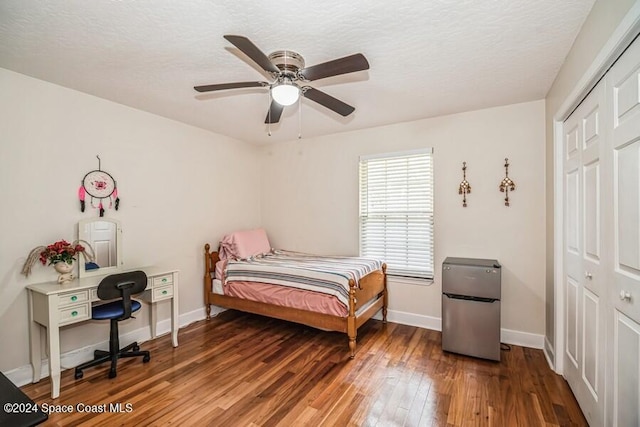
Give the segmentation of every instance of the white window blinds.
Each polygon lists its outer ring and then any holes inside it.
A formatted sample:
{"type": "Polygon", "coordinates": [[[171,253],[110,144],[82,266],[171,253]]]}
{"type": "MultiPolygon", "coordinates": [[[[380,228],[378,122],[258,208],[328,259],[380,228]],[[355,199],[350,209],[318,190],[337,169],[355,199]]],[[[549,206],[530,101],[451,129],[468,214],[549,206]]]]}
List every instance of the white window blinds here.
{"type": "Polygon", "coordinates": [[[391,275],[432,279],[434,274],[433,235],[433,170],[432,149],[375,156],[361,157],[359,170],[360,180],[360,256],[373,257],[383,260],[387,265],[387,272],[391,275]]]}

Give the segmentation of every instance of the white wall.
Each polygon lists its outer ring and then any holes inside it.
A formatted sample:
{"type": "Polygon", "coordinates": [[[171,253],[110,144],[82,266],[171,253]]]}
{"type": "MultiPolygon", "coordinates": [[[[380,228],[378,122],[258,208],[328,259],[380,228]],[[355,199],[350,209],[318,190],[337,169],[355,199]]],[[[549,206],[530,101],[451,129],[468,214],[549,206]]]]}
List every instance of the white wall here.
{"type": "Polygon", "coordinates": [[[440,274],[441,264],[446,256],[497,258],[503,265],[502,328],[542,335],[544,330],[545,196],[544,189],[544,101],[531,102],[310,139],[287,142],[262,148],[262,221],[275,247],[319,253],[358,255],[358,159],[360,155],[398,151],[433,146],[435,163],[435,224],[436,278],[432,286],[390,282],[390,309],[394,315],[415,323],[429,323],[429,319],[440,318],[441,291],[440,274]],[[511,207],[505,207],[498,186],[505,173],[503,165],[505,156],[510,159],[510,175],[518,187],[511,195],[511,207]],[[468,197],[468,207],[464,208],[457,190],[462,177],[462,161],[467,163],[472,192],[468,197]]]}
{"type": "MultiPolygon", "coordinates": [[[[28,314],[25,286],[30,283],[53,280],[58,276],[51,268],[37,264],[28,280],[19,272],[31,248],[61,239],[75,240],[77,220],[98,216],[90,207],[84,213],[80,213],[77,190],[84,174],[98,167],[96,155],[100,155],[103,169],[111,173],[117,181],[121,200],[120,211],[107,209],[106,215],[122,221],[125,263],[132,267],[155,264],[180,269],[180,314],[203,308],[202,276],[204,243],[218,241],[222,234],[232,229],[258,226],[260,222],[259,175],[259,158],[255,146],[8,71],[0,68],[0,285],[0,370],[8,371],[28,364],[28,314]]],[[[63,329],[62,352],[108,340],[108,325],[84,324],[63,329]]],[[[126,324],[124,332],[148,324],[148,309],[141,317],[126,324]]],[[[168,303],[159,309],[160,320],[169,317],[168,303]]]]}

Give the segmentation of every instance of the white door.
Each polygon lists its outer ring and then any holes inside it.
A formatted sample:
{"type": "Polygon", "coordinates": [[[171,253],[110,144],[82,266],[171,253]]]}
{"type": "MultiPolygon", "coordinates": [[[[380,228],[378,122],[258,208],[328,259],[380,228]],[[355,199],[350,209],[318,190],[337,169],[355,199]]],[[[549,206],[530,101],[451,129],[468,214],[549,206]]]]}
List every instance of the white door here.
{"type": "Polygon", "coordinates": [[[604,426],[606,330],[606,269],[603,260],[603,240],[602,231],[606,220],[603,216],[607,189],[603,187],[601,180],[606,163],[602,161],[606,154],[604,119],[606,96],[605,83],[601,82],[579,106],[565,122],[563,128],[564,142],[564,184],[565,204],[564,227],[564,263],[565,331],[564,374],[591,427],[604,426]]]}
{"type": "Polygon", "coordinates": [[[613,392],[607,424],[620,427],[640,426],[640,39],[637,39],[625,52],[608,73],[607,84],[612,107],[607,119],[612,130],[610,150],[613,158],[613,254],[612,283],[609,296],[611,307],[609,315],[613,325],[609,332],[613,334],[612,353],[612,380],[609,386],[613,392]]]}

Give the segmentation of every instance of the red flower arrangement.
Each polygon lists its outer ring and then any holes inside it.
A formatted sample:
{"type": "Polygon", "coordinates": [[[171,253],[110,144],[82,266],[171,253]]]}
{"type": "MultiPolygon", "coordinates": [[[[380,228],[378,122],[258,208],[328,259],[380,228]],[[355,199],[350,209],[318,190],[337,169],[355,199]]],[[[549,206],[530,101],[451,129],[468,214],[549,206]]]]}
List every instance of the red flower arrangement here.
{"type": "Polygon", "coordinates": [[[43,250],[41,251],[39,256],[40,262],[45,266],[48,260],[50,265],[60,262],[64,262],[71,264],[75,259],[76,254],[85,251],[85,247],[79,244],[73,245],[63,239],[48,246],[43,250]]]}

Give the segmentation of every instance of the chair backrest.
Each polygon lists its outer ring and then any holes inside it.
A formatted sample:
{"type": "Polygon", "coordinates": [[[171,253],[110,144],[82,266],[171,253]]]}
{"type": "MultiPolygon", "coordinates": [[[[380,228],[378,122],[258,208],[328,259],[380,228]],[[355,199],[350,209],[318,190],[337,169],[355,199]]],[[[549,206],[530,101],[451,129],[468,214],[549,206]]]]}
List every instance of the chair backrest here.
{"type": "Polygon", "coordinates": [[[147,275],[142,271],[132,271],[123,273],[113,274],[105,277],[100,283],[97,290],[98,297],[102,300],[110,300],[120,298],[123,300],[124,314],[119,320],[128,319],[131,315],[131,296],[143,292],[147,285],[147,275]]]}

